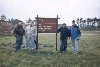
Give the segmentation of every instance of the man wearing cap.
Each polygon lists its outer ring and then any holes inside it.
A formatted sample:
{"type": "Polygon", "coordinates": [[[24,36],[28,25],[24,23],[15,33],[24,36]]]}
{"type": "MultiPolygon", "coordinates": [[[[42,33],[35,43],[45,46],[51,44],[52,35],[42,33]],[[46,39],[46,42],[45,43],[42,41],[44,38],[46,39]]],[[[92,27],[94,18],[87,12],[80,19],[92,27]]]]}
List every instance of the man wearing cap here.
{"type": "Polygon", "coordinates": [[[77,40],[78,42],[80,35],[81,37],[81,33],[78,26],[75,24],[75,20],[73,20],[72,23],[72,25],[70,29],[71,33],[71,37],[72,45],[72,49],[74,54],[78,53],[78,45],[77,40]]]}
{"type": "Polygon", "coordinates": [[[35,49],[35,44],[34,40],[35,40],[37,34],[37,30],[35,26],[34,26],[32,22],[30,22],[29,26],[26,27],[25,31],[26,43],[25,49],[29,49],[28,48],[30,44],[31,41],[32,50],[35,49]]]}
{"type": "Polygon", "coordinates": [[[66,51],[67,45],[67,40],[69,36],[70,38],[70,31],[67,27],[65,23],[63,23],[62,28],[61,26],[58,30],[58,33],[60,33],[60,52],[65,51],[66,51]]]}

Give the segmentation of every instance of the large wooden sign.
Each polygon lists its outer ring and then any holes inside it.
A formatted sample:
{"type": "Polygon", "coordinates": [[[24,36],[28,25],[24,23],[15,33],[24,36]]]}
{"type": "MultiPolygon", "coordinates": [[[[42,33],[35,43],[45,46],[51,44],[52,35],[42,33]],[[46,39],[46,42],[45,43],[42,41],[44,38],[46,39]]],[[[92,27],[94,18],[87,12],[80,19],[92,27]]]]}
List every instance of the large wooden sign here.
{"type": "Polygon", "coordinates": [[[39,18],[38,27],[38,32],[41,33],[56,33],[57,25],[57,18],[39,18]]]}
{"type": "Polygon", "coordinates": [[[58,14],[57,17],[57,18],[48,18],[38,17],[38,14],[36,18],[37,22],[37,40],[36,49],[38,49],[38,33],[56,33],[56,51],[57,49],[57,35],[58,23],[58,19],[59,19],[61,18],[58,18],[58,14]]]}

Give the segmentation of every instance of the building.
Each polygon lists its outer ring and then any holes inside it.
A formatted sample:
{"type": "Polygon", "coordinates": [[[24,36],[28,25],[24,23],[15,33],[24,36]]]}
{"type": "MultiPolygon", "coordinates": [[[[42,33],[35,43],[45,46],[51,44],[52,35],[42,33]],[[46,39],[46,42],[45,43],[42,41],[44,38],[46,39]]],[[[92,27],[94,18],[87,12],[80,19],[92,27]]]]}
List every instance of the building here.
{"type": "Polygon", "coordinates": [[[12,30],[12,23],[9,22],[11,21],[0,21],[0,35],[10,35],[12,30]]]}

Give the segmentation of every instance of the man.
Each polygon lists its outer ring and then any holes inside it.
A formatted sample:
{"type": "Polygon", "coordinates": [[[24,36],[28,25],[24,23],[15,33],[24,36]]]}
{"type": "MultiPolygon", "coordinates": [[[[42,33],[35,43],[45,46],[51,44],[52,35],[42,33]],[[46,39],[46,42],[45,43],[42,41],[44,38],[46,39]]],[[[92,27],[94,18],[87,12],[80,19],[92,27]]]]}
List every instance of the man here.
{"type": "Polygon", "coordinates": [[[58,33],[60,33],[60,44],[61,42],[60,47],[60,52],[65,51],[66,51],[67,45],[67,40],[69,36],[70,38],[70,30],[67,28],[65,23],[63,23],[62,28],[61,26],[58,30],[58,33]]]}
{"type": "Polygon", "coordinates": [[[13,32],[16,38],[16,51],[15,49],[16,52],[21,49],[21,46],[23,42],[23,35],[25,35],[25,30],[23,28],[22,23],[20,23],[16,26],[18,27],[15,27],[14,32],[13,32]]]}
{"type": "Polygon", "coordinates": [[[34,26],[33,25],[31,21],[30,24],[30,25],[26,27],[25,33],[26,41],[26,45],[25,49],[29,49],[28,48],[30,44],[31,41],[32,50],[36,49],[35,48],[35,44],[34,40],[36,39],[37,31],[36,27],[34,26]]]}
{"type": "Polygon", "coordinates": [[[71,29],[71,37],[72,45],[72,49],[74,53],[74,54],[78,53],[78,45],[77,41],[78,41],[81,34],[81,33],[78,26],[75,24],[75,19],[74,21],[73,19],[72,24],[70,31],[71,29]]]}

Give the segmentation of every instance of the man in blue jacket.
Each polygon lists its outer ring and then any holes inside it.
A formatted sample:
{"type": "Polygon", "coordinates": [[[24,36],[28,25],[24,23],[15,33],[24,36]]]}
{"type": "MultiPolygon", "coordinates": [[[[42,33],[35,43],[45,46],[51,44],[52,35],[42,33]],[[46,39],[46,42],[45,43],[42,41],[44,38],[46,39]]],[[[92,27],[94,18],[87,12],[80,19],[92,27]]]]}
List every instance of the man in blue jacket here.
{"type": "Polygon", "coordinates": [[[58,30],[58,33],[60,33],[60,44],[61,42],[60,47],[60,52],[65,51],[66,51],[67,45],[67,40],[69,36],[70,38],[70,31],[67,27],[65,23],[63,23],[62,28],[61,26],[58,30]]]}
{"type": "Polygon", "coordinates": [[[81,34],[81,33],[78,26],[75,24],[75,20],[73,20],[72,23],[72,25],[70,29],[71,33],[71,37],[72,45],[72,49],[75,54],[78,53],[78,45],[77,41],[78,41],[81,34]]]}

